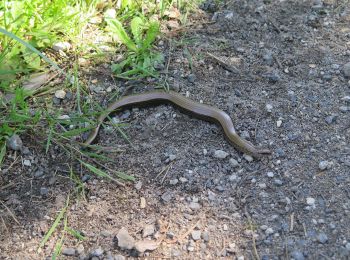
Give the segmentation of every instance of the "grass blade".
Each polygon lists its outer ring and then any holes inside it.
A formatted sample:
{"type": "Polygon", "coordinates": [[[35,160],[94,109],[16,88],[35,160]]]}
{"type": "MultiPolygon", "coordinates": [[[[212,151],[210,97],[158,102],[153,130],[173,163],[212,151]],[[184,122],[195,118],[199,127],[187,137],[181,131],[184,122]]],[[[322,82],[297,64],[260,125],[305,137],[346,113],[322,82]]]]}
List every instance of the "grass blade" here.
{"type": "Polygon", "coordinates": [[[69,195],[67,198],[66,205],[59,213],[54,222],[47,233],[46,234],[41,242],[39,246],[39,248],[43,247],[51,236],[56,229],[57,227],[60,223],[68,207],[69,199],[69,195]]]}
{"type": "Polygon", "coordinates": [[[3,144],[0,150],[0,168],[2,165],[2,163],[6,153],[6,143],[3,143],[3,144]]]}
{"type": "Polygon", "coordinates": [[[32,51],[36,54],[40,56],[41,58],[52,66],[59,71],[64,75],[68,76],[56,63],[51,60],[38,50],[34,47],[28,43],[24,41],[18,37],[14,34],[0,27],[0,32],[13,39],[20,43],[32,51]]]}
{"type": "Polygon", "coordinates": [[[100,177],[105,178],[106,178],[119,184],[120,184],[120,182],[105,172],[99,169],[88,163],[82,162],[84,161],[79,160],[83,165],[93,173],[100,177]]]}

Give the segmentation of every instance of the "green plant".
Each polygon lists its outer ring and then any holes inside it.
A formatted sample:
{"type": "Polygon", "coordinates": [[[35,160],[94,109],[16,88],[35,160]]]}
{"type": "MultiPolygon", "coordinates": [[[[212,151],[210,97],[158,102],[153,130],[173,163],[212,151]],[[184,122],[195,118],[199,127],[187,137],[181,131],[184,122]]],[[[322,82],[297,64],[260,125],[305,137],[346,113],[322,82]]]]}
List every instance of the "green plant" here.
{"type": "Polygon", "coordinates": [[[130,37],[119,20],[115,19],[105,18],[108,25],[108,29],[114,33],[118,38],[127,48],[127,56],[124,60],[117,64],[112,64],[112,70],[116,75],[118,77],[127,78],[132,76],[139,77],[153,76],[153,77],[157,76],[157,72],[155,66],[163,61],[163,56],[158,52],[152,51],[152,45],[156,39],[156,38],[159,33],[159,22],[155,21],[148,21],[145,17],[135,16],[130,23],[130,28],[133,39],[130,37]]]}

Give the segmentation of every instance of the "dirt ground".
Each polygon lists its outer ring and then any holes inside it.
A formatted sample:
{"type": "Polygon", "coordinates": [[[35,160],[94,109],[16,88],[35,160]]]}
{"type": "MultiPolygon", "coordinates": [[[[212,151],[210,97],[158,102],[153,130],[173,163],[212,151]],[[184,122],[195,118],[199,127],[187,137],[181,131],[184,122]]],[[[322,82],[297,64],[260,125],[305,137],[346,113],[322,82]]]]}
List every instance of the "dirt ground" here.
{"type": "MultiPolygon", "coordinates": [[[[350,1],[325,1],[243,0],[229,1],[218,9],[213,1],[202,5],[201,20],[183,32],[159,42],[158,47],[165,55],[164,72],[168,67],[167,80],[172,89],[193,99],[222,109],[230,115],[239,134],[259,146],[272,149],[273,154],[260,160],[252,160],[228,145],[219,126],[184,115],[170,105],[124,111],[116,115],[116,119],[128,123],[124,129],[133,145],[128,144],[118,133],[107,128],[100,130],[99,144],[120,148],[121,152],[110,155],[114,159],[106,166],[136,177],[137,181],[121,188],[112,182],[89,176],[87,170],[82,170],[80,177],[84,180],[85,197],[72,198],[67,213],[68,226],[84,235],[86,239],[81,241],[69,234],[64,237],[62,259],[125,259],[143,257],[148,259],[167,258],[190,259],[350,259],[350,82],[344,65],[350,61],[350,1]]],[[[39,245],[65,203],[68,195],[77,188],[70,180],[64,152],[54,148],[46,155],[33,136],[23,135],[22,140],[29,151],[22,153],[10,152],[0,176],[0,259],[51,259],[56,242],[61,238],[61,224],[43,248],[38,250],[39,245]],[[24,164],[25,159],[31,161],[30,167],[24,164]]],[[[126,83],[109,81],[108,70],[101,68],[102,74],[85,76],[98,79],[96,84],[103,90],[93,98],[106,101],[111,95],[107,88],[123,90],[126,83]]],[[[152,88],[153,82],[135,85],[135,91],[143,92],[152,88]]]]}

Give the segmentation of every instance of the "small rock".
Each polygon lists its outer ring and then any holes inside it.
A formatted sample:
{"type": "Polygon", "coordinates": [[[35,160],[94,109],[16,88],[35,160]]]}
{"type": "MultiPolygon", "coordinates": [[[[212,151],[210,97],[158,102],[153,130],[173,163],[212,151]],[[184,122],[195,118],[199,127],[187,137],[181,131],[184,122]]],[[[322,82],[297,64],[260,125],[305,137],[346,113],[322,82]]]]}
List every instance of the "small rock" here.
{"type": "Polygon", "coordinates": [[[140,200],[140,208],[143,209],[146,207],[146,199],[143,197],[141,197],[140,200]]]}
{"type": "Polygon", "coordinates": [[[282,120],[277,120],[276,125],[278,128],[281,127],[282,124],[282,120]]]}
{"type": "Polygon", "coordinates": [[[350,78],[350,62],[346,63],[343,67],[343,73],[346,78],[350,78]]]}
{"type": "Polygon", "coordinates": [[[220,159],[225,159],[229,154],[227,152],[220,150],[216,150],[214,153],[214,157],[220,159]]]}
{"type": "Polygon", "coordinates": [[[71,48],[71,44],[67,42],[56,42],[58,43],[54,43],[52,47],[52,49],[54,49],[56,51],[62,51],[69,50],[71,48]]]}
{"type": "Polygon", "coordinates": [[[346,102],[349,103],[350,103],[350,96],[344,96],[341,100],[346,102]]]}
{"type": "Polygon", "coordinates": [[[263,189],[264,189],[268,186],[264,183],[260,183],[258,186],[263,189]]]}
{"type": "Polygon", "coordinates": [[[187,80],[191,83],[194,84],[196,81],[196,76],[194,74],[190,74],[187,76],[187,80]]]}
{"type": "Polygon", "coordinates": [[[135,189],[138,190],[140,190],[142,187],[142,183],[143,182],[139,181],[135,184],[135,189]]]}
{"type": "Polygon", "coordinates": [[[176,185],[177,184],[179,180],[177,179],[173,179],[169,181],[169,184],[172,185],[176,185]]]}
{"type": "Polygon", "coordinates": [[[330,166],[330,162],[326,161],[321,161],[319,164],[319,169],[322,171],[328,169],[330,166]]]}
{"type": "Polygon", "coordinates": [[[31,161],[27,159],[23,161],[23,165],[26,166],[30,167],[31,165],[31,161]]]}
{"type": "Polygon", "coordinates": [[[86,182],[91,179],[91,176],[86,174],[87,175],[83,175],[81,179],[81,180],[83,183],[86,182]]]}
{"type": "Polygon", "coordinates": [[[239,181],[239,176],[235,175],[237,174],[233,174],[229,176],[229,181],[231,182],[235,182],[239,181]]]}
{"type": "Polygon", "coordinates": [[[337,116],[338,115],[330,115],[326,117],[325,120],[327,124],[331,124],[336,122],[337,116]]]}
{"type": "Polygon", "coordinates": [[[155,232],[155,226],[151,224],[149,225],[145,225],[143,228],[142,233],[142,237],[145,238],[145,237],[153,235],[155,232]]]}
{"type": "Polygon", "coordinates": [[[271,228],[267,228],[265,231],[266,236],[267,235],[270,235],[274,233],[274,230],[271,228]]]}
{"type": "Polygon", "coordinates": [[[77,251],[73,248],[65,248],[62,250],[62,254],[68,256],[75,256],[76,252],[77,251]]]}
{"type": "Polygon", "coordinates": [[[149,240],[143,240],[135,243],[135,248],[139,253],[143,253],[148,250],[148,251],[152,251],[156,249],[160,245],[157,242],[149,240]]]}
{"type": "Polygon", "coordinates": [[[76,249],[77,254],[80,255],[84,253],[84,246],[81,244],[80,243],[76,249]]]}
{"type": "Polygon", "coordinates": [[[272,112],[273,106],[270,104],[266,104],[266,106],[265,107],[267,112],[270,113],[272,112]]]}
{"type": "Polygon", "coordinates": [[[191,233],[192,239],[196,241],[200,239],[201,237],[201,231],[199,230],[193,230],[191,233]]]}
{"type": "Polygon", "coordinates": [[[169,191],[168,191],[164,193],[163,194],[161,197],[164,202],[170,202],[170,200],[171,200],[173,196],[171,192],[169,191]]]}
{"type": "Polygon", "coordinates": [[[239,166],[239,162],[236,160],[232,158],[229,160],[230,165],[234,168],[238,167],[239,166]]]}
{"type": "Polygon", "coordinates": [[[54,96],[58,99],[62,99],[61,100],[65,98],[66,94],[66,91],[62,90],[57,90],[54,95],[56,95],[54,96]]]}
{"type": "Polygon", "coordinates": [[[135,241],[133,237],[129,235],[127,229],[125,228],[121,228],[118,233],[116,237],[117,237],[118,241],[118,246],[122,249],[129,249],[129,250],[133,248],[135,244],[135,241]]]}
{"type": "Polygon", "coordinates": [[[176,155],[170,154],[168,158],[169,158],[170,161],[174,161],[176,159],[176,155]]]}
{"type": "Polygon", "coordinates": [[[23,143],[21,139],[17,134],[13,134],[7,141],[7,147],[15,151],[19,151],[22,150],[23,147],[23,143]]]}
{"type": "Polygon", "coordinates": [[[180,177],[179,180],[181,183],[184,183],[188,182],[188,179],[183,177],[180,177]]]}
{"type": "Polygon", "coordinates": [[[114,260],[125,260],[126,258],[122,255],[119,254],[114,256],[114,260]]]}
{"type": "Polygon", "coordinates": [[[346,106],[340,106],[339,109],[341,112],[345,113],[349,111],[350,111],[350,107],[346,106]]]}
{"type": "Polygon", "coordinates": [[[273,56],[271,51],[266,52],[263,56],[263,59],[267,65],[272,65],[273,63],[273,56]]]}
{"type": "Polygon", "coordinates": [[[292,251],[291,253],[291,257],[295,260],[304,260],[305,258],[302,252],[298,251],[292,251]]]}
{"type": "Polygon", "coordinates": [[[53,97],[52,100],[54,105],[60,105],[61,101],[62,100],[55,97],[53,97]]]}
{"type": "Polygon", "coordinates": [[[316,205],[315,204],[315,199],[311,197],[307,197],[309,198],[306,198],[306,201],[307,205],[312,206],[316,205]]]}
{"type": "Polygon", "coordinates": [[[110,237],[112,234],[112,232],[108,230],[103,230],[102,232],[101,230],[101,235],[105,237],[110,237]]]}
{"type": "Polygon", "coordinates": [[[38,178],[44,175],[44,171],[41,169],[39,169],[36,171],[35,172],[33,175],[35,178],[38,178]]]}
{"type": "Polygon", "coordinates": [[[243,157],[246,161],[251,162],[255,159],[250,155],[246,154],[245,155],[244,153],[243,157]]]}
{"type": "Polygon", "coordinates": [[[270,178],[273,178],[274,177],[274,173],[272,172],[267,172],[267,176],[270,178]]]}
{"type": "Polygon", "coordinates": [[[98,248],[96,249],[91,252],[91,256],[93,257],[95,257],[93,256],[98,257],[102,256],[104,252],[101,248],[98,248]]]}
{"type": "Polygon", "coordinates": [[[40,195],[45,196],[48,194],[48,188],[44,187],[41,187],[40,190],[40,195]]]}
{"type": "Polygon", "coordinates": [[[274,182],[275,185],[278,186],[282,186],[283,185],[283,181],[279,179],[275,179],[274,182]]]}
{"type": "Polygon", "coordinates": [[[323,233],[318,234],[317,237],[318,242],[323,243],[321,244],[325,244],[328,240],[328,238],[326,234],[322,232],[323,233]]]}
{"type": "Polygon", "coordinates": [[[201,208],[201,205],[197,202],[191,202],[189,205],[189,207],[193,210],[197,210],[201,208]]]}
{"type": "Polygon", "coordinates": [[[209,232],[208,231],[204,231],[202,234],[202,238],[205,242],[209,242],[210,238],[209,237],[209,232]]]}

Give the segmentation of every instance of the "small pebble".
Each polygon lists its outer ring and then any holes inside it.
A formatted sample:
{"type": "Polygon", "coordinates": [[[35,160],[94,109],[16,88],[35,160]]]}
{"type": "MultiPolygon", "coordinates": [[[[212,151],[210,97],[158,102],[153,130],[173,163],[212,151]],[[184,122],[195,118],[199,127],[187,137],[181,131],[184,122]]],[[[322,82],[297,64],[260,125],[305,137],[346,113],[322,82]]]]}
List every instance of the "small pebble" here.
{"type": "Polygon", "coordinates": [[[279,179],[275,179],[274,182],[275,185],[278,186],[282,186],[283,185],[283,181],[279,179]]]}
{"type": "Polygon", "coordinates": [[[142,233],[142,237],[144,238],[148,236],[152,236],[155,232],[155,225],[151,224],[147,225],[146,224],[143,228],[142,233]]]}
{"type": "Polygon", "coordinates": [[[254,160],[252,156],[247,154],[244,154],[243,157],[246,161],[251,162],[254,160]]]}
{"type": "Polygon", "coordinates": [[[31,165],[31,161],[27,159],[23,161],[23,165],[30,167],[31,165]]]}
{"type": "Polygon", "coordinates": [[[277,120],[276,125],[278,128],[281,127],[282,124],[282,120],[277,120]]]}
{"type": "Polygon", "coordinates": [[[201,208],[201,205],[197,202],[191,202],[189,205],[189,207],[193,210],[197,210],[201,208]]]}
{"type": "Polygon", "coordinates": [[[177,184],[179,180],[177,179],[173,179],[169,181],[169,184],[172,185],[176,185],[177,184]]]}
{"type": "Polygon", "coordinates": [[[146,199],[143,197],[141,197],[140,200],[140,208],[142,209],[146,208],[146,199]]]}
{"type": "Polygon", "coordinates": [[[183,177],[180,177],[179,180],[181,183],[184,183],[188,182],[188,179],[183,177]]]}
{"type": "Polygon", "coordinates": [[[40,190],[40,195],[45,196],[48,194],[48,188],[44,187],[41,187],[40,190]]]}
{"type": "Polygon", "coordinates": [[[135,241],[133,237],[129,235],[128,230],[125,228],[121,228],[116,236],[118,241],[118,246],[122,249],[127,249],[129,250],[133,248],[135,244],[135,241]]]}
{"type": "Polygon", "coordinates": [[[346,63],[343,67],[343,73],[346,78],[350,78],[350,62],[346,63]]]}
{"type": "Polygon", "coordinates": [[[104,251],[100,248],[98,248],[96,249],[91,252],[91,256],[99,257],[103,255],[104,251]]]}
{"type": "Polygon", "coordinates": [[[71,44],[68,42],[56,42],[58,43],[54,43],[52,47],[53,50],[58,51],[62,51],[69,50],[71,48],[71,44]]]}
{"type": "Polygon", "coordinates": [[[194,84],[196,81],[196,76],[194,74],[190,74],[187,76],[187,80],[191,83],[194,84]]]}
{"type": "Polygon", "coordinates": [[[227,152],[220,150],[216,150],[214,153],[214,157],[219,159],[223,159],[227,157],[229,154],[227,152]]]}
{"type": "Polygon", "coordinates": [[[114,260],[125,260],[126,258],[122,255],[119,254],[114,256],[114,260]]]}
{"type": "Polygon", "coordinates": [[[330,162],[326,161],[321,161],[319,164],[319,169],[322,171],[328,169],[330,166],[330,162]]]}
{"type": "Polygon", "coordinates": [[[307,197],[309,198],[306,198],[306,201],[307,205],[311,206],[315,205],[315,199],[311,197],[307,197]]]}
{"type": "Polygon", "coordinates": [[[57,90],[54,95],[56,95],[54,96],[58,99],[64,99],[66,95],[66,92],[63,90],[57,90]]]}
{"type": "Polygon", "coordinates": [[[298,251],[292,251],[291,256],[294,260],[304,260],[305,258],[302,252],[298,251]]]}
{"type": "Polygon", "coordinates": [[[267,112],[270,113],[272,112],[273,106],[270,104],[266,104],[266,106],[265,107],[267,112]]]}
{"type": "Polygon", "coordinates": [[[234,168],[239,166],[239,165],[238,161],[232,158],[229,160],[230,165],[234,168]]]}
{"type": "Polygon", "coordinates": [[[336,122],[337,116],[338,115],[330,115],[325,118],[326,123],[330,125],[331,124],[336,122]]]}
{"type": "Polygon", "coordinates": [[[201,231],[199,230],[195,230],[193,231],[192,231],[191,235],[193,240],[197,241],[198,240],[201,238],[201,231]]]}
{"type": "Polygon", "coordinates": [[[339,109],[341,112],[345,113],[349,111],[350,111],[350,107],[346,106],[340,106],[339,109]]]}
{"type": "Polygon", "coordinates": [[[62,254],[68,256],[75,256],[76,252],[77,251],[73,248],[65,248],[62,250],[62,254]]]}
{"type": "Polygon", "coordinates": [[[266,236],[267,235],[270,235],[274,233],[274,230],[271,228],[267,228],[265,231],[266,236]]]}
{"type": "Polygon", "coordinates": [[[10,150],[18,151],[22,150],[23,147],[23,143],[21,139],[17,134],[13,134],[7,141],[6,143],[8,148],[12,149],[10,150]]]}
{"type": "Polygon", "coordinates": [[[274,177],[274,173],[272,172],[267,172],[267,176],[270,178],[273,178],[274,177]]]}
{"type": "Polygon", "coordinates": [[[317,235],[317,238],[318,242],[323,243],[321,244],[325,244],[328,240],[328,238],[326,234],[325,233],[321,233],[317,235]]]}

